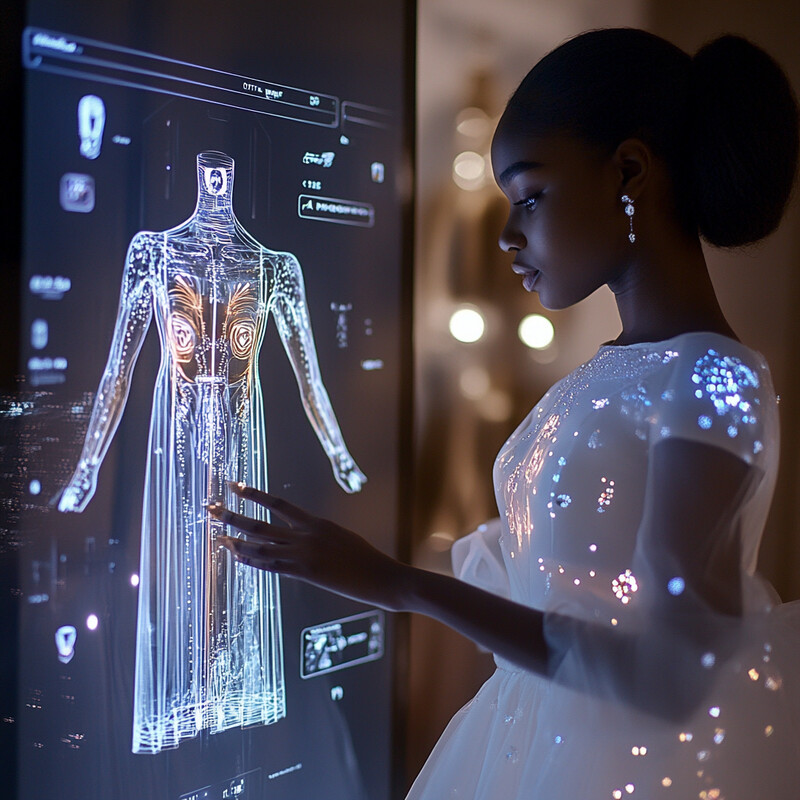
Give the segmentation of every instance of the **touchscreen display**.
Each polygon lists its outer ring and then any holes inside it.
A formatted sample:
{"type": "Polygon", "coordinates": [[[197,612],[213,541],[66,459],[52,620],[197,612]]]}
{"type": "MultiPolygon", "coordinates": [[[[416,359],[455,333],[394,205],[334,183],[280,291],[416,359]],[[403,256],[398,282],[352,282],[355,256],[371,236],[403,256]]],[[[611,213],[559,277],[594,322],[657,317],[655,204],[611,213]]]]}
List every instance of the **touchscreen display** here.
{"type": "Polygon", "coordinates": [[[159,3],[31,2],[20,46],[25,79],[23,252],[19,391],[1,400],[6,438],[13,422],[17,446],[4,448],[4,479],[20,499],[4,543],[18,552],[17,704],[3,716],[15,728],[19,798],[168,798],[172,800],[387,798],[391,795],[396,644],[393,620],[381,611],[236,562],[215,540],[231,532],[207,514],[206,505],[220,500],[254,517],[265,513],[229,492],[231,480],[263,488],[353,528],[389,554],[400,548],[408,395],[408,130],[409,11],[406,3],[327,2],[219,4],[163,1],[159,3]]]}

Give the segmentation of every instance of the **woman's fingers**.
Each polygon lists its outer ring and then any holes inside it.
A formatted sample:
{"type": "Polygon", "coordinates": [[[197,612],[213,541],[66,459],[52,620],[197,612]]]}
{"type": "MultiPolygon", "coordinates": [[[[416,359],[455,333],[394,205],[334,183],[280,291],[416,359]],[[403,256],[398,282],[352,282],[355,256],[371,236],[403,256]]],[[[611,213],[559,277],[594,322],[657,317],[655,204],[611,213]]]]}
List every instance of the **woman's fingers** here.
{"type": "Polygon", "coordinates": [[[246,540],[223,536],[217,538],[217,542],[221,544],[231,551],[238,562],[249,566],[274,571],[287,571],[288,562],[284,556],[274,557],[270,555],[269,548],[260,543],[250,542],[246,540]]]}
{"type": "Polygon", "coordinates": [[[281,498],[246,485],[242,482],[230,482],[227,486],[238,496],[252,501],[266,508],[290,524],[296,524],[303,525],[315,519],[313,515],[281,498]]]}
{"type": "Polygon", "coordinates": [[[207,506],[209,513],[215,518],[248,535],[269,543],[286,544],[289,540],[290,529],[273,525],[268,522],[251,518],[229,510],[223,506],[214,504],[207,506]]]}

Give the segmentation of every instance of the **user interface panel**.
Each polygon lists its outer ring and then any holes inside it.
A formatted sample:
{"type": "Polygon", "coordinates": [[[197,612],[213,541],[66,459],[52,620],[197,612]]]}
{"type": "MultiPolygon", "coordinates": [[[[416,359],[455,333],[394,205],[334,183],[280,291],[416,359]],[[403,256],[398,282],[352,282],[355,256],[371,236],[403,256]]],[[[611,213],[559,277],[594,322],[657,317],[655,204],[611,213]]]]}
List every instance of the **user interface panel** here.
{"type": "Polygon", "coordinates": [[[324,2],[243,4],[162,1],[158,3],[31,2],[20,48],[25,77],[24,208],[20,388],[0,409],[19,437],[15,448],[7,448],[3,479],[20,500],[5,544],[18,550],[18,707],[1,711],[16,728],[20,798],[161,798],[191,800],[390,797],[395,627],[388,615],[298,582],[237,564],[216,539],[231,532],[207,515],[206,505],[220,500],[255,517],[265,512],[234,497],[227,482],[242,480],[358,530],[387,553],[397,552],[401,497],[408,337],[405,207],[409,192],[407,81],[409,11],[404,2],[324,2]]]}

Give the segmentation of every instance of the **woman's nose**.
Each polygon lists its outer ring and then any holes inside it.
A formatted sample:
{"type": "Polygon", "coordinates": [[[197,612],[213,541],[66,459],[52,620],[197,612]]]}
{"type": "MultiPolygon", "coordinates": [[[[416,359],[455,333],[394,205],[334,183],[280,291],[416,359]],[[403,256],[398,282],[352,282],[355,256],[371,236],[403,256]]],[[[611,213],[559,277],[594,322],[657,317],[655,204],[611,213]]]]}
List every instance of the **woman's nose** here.
{"type": "Polygon", "coordinates": [[[501,249],[506,252],[518,251],[524,249],[527,243],[523,235],[513,223],[512,218],[514,214],[509,214],[508,219],[499,237],[498,243],[501,249]]]}

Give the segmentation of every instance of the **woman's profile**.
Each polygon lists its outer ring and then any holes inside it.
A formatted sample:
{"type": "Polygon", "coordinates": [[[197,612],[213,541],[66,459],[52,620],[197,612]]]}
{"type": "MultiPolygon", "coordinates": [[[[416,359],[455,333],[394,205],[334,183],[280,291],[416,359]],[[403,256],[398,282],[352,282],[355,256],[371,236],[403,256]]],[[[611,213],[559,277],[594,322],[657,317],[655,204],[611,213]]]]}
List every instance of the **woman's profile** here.
{"type": "Polygon", "coordinates": [[[243,484],[233,491],[270,509],[288,528],[246,518],[217,504],[209,512],[245,535],[220,539],[244,564],[288,574],[386,609],[426,613],[494,651],[498,670],[451,722],[410,791],[409,800],[452,798],[551,800],[795,798],[800,780],[800,608],[781,604],[755,571],[759,544],[776,479],[779,444],[777,402],[765,358],[739,341],[719,308],[700,242],[728,248],[759,241],[778,227],[793,187],[798,155],[798,111],[788,80],[771,57],[742,37],[720,36],[692,57],[661,38],[630,28],[586,32],[555,49],[534,67],[508,102],[492,142],[493,170],[511,208],[499,244],[511,254],[522,285],[551,310],[571,306],[605,284],[614,292],[622,325],[621,334],[549,390],[501,448],[493,470],[499,517],[455,544],[453,558],[459,580],[402,565],[380,553],[354,534],[243,484]]]}

